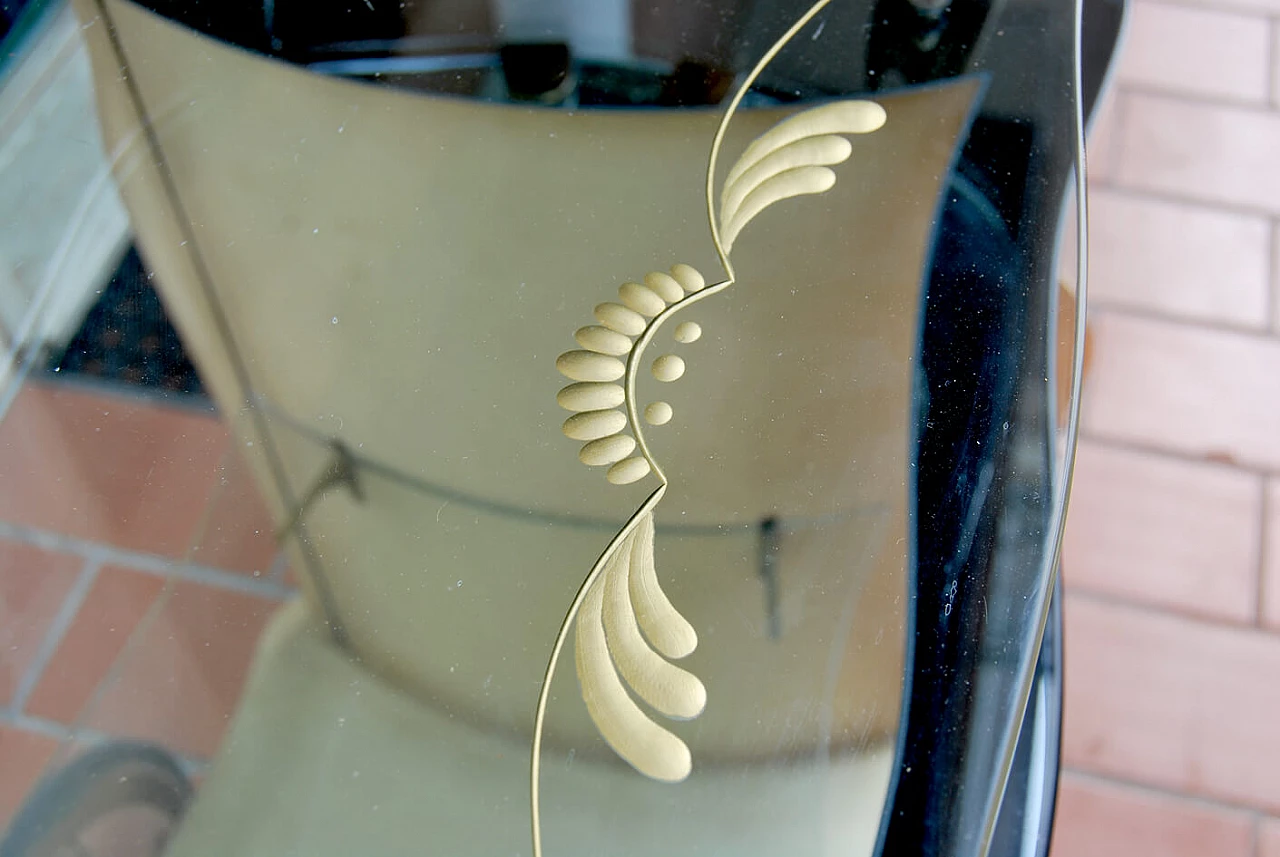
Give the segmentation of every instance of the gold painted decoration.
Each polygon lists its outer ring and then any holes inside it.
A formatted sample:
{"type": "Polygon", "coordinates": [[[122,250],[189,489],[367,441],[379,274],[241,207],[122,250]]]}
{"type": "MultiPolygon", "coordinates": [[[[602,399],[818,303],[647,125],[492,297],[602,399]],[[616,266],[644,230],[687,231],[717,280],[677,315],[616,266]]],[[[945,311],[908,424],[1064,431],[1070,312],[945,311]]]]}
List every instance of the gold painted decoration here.
{"type": "MultiPolygon", "coordinates": [[[[644,353],[662,327],[676,315],[732,286],[736,278],[728,254],[747,228],[768,209],[788,199],[827,192],[837,183],[836,168],[855,152],[848,136],[874,132],[887,118],[881,105],[865,100],[839,100],[802,111],[772,126],[746,147],[725,177],[716,208],[714,190],[716,166],[725,131],[741,100],[765,66],[830,0],[820,0],[775,43],[749,74],[729,104],[712,142],[707,175],[707,211],[712,241],[727,276],[709,286],[701,273],[683,262],[619,286],[618,300],[595,306],[595,325],[581,326],[573,336],[579,348],[562,354],[555,365],[570,383],[555,396],[558,405],[575,413],[564,422],[563,434],[582,443],[577,456],[584,465],[603,468],[608,483],[627,486],[650,478],[657,484],[604,549],[579,588],[555,639],[536,708],[531,763],[531,808],[534,857],[541,857],[539,790],[542,737],[550,688],[570,627],[575,631],[575,664],[583,701],[601,736],[618,755],[642,774],[662,782],[679,782],[689,776],[694,763],[688,746],[653,716],[675,721],[696,718],[708,702],[706,689],[695,675],[671,662],[689,656],[697,646],[697,632],[663,593],[655,561],[655,511],[670,482],[647,443],[643,425],[664,426],[675,414],[667,401],[638,402],[637,375],[645,368],[660,382],[675,383],[689,370],[685,357],[672,351],[648,360],[644,353]]],[[[695,321],[682,320],[673,327],[672,340],[682,346],[698,342],[704,331],[695,321]]]]}

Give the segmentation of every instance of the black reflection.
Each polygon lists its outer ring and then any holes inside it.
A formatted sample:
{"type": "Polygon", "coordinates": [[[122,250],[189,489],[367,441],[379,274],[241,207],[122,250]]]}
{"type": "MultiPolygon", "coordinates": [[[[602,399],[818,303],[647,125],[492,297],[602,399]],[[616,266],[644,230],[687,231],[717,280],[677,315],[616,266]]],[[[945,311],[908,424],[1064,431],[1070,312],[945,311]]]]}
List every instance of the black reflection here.
{"type": "Polygon", "coordinates": [[[1022,370],[1025,280],[1015,263],[1017,247],[998,209],[979,188],[983,176],[972,164],[962,163],[950,188],[942,214],[926,298],[922,360],[924,392],[918,414],[916,541],[913,672],[908,700],[900,778],[885,853],[936,854],[952,833],[947,828],[966,783],[963,772],[983,649],[980,643],[988,633],[988,607],[1002,583],[993,573],[1002,480],[993,477],[1007,467],[1007,428],[1014,419],[1015,382],[1022,370]]]}
{"type": "Polygon", "coordinates": [[[945,0],[879,0],[873,8],[869,37],[865,85],[870,90],[921,84],[956,76],[963,73],[991,13],[991,0],[972,0],[956,3],[945,0]]]}
{"type": "Polygon", "coordinates": [[[65,350],[49,357],[45,370],[63,377],[80,376],[145,388],[153,391],[203,396],[204,392],[196,371],[185,352],[180,339],[152,285],[153,274],[144,266],[136,247],[130,247],[65,350]]]}
{"type": "MultiPolygon", "coordinates": [[[[978,68],[991,74],[994,111],[978,117],[942,210],[926,298],[918,432],[913,654],[909,667],[900,778],[888,809],[885,854],[961,853],[956,845],[980,831],[958,825],[965,789],[977,792],[992,784],[973,780],[988,770],[974,761],[991,749],[974,743],[977,695],[1000,696],[1010,686],[1025,643],[1016,600],[1034,590],[1047,508],[1047,467],[1043,354],[1057,208],[1069,163],[1066,4],[1054,4],[880,0],[864,35],[866,65],[844,79],[806,85],[840,51],[833,41],[800,46],[813,52],[762,80],[759,91],[781,101],[931,82],[978,68]],[[1008,16],[1010,38],[974,60],[993,13],[1008,16]],[[1027,447],[1040,446],[1041,458],[1015,474],[1009,425],[1027,447]],[[1025,527],[1008,527],[1021,512],[1025,527]]],[[[485,3],[262,0],[149,0],[143,5],[195,29],[243,48],[314,68],[385,84],[479,97],[494,78],[503,81],[506,98],[583,106],[690,106],[719,104],[728,95],[739,60],[725,45],[746,41],[736,18],[699,2],[684,12],[658,5],[636,20],[637,51],[653,63],[607,63],[576,56],[564,42],[501,42],[485,3]],[[641,49],[671,38],[661,51],[641,49]]],[[[777,635],[779,521],[765,520],[758,526],[764,607],[771,634],[777,635]]],[[[1102,78],[1086,75],[1086,105],[1102,78]]],[[[977,725],[996,735],[1006,724],[987,722],[977,725]]],[[[1119,8],[1113,0],[1095,0],[1094,7],[1119,8]]]]}

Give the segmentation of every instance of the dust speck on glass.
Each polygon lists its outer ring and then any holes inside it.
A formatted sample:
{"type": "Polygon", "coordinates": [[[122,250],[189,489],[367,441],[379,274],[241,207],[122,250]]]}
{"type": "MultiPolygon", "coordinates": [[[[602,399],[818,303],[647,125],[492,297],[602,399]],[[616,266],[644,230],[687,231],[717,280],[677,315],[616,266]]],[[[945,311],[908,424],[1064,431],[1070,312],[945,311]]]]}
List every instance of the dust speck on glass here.
{"type": "MultiPolygon", "coordinates": [[[[800,112],[755,138],[725,176],[717,217],[710,195],[723,134],[743,96],[771,58],[830,1],[821,0],[793,25],[748,75],[726,111],[712,143],[707,176],[710,237],[728,277],[711,285],[694,267],[681,263],[619,287],[620,303],[601,303],[594,312],[603,326],[580,327],[574,337],[584,349],[563,353],[557,360],[558,371],[573,382],[556,396],[562,407],[576,412],[561,427],[567,438],[586,441],[578,456],[584,464],[607,467],[606,480],[622,486],[655,474],[660,483],[607,546],[587,576],[558,633],[539,700],[535,724],[531,790],[535,856],[541,853],[538,770],[547,696],[565,637],[576,618],[575,654],[582,695],[594,723],[610,746],[639,772],[662,782],[679,782],[688,777],[693,765],[687,744],[649,718],[632,699],[627,689],[658,713],[673,719],[696,719],[706,705],[707,690],[695,676],[669,662],[692,654],[697,645],[697,632],[667,599],[654,568],[654,514],[669,481],[651,452],[639,420],[635,376],[646,349],[662,325],[679,312],[734,285],[729,255],[735,239],[751,220],[773,204],[792,197],[826,192],[837,180],[831,167],[849,160],[854,148],[843,135],[871,133],[885,123],[885,109],[871,101],[840,101],[800,112]]],[[[685,364],[681,357],[668,353],[653,360],[652,372],[657,381],[674,382],[684,374],[685,364]]],[[[674,413],[668,403],[655,400],[644,407],[647,422],[665,425],[674,413]]],[[[702,328],[685,320],[676,329],[675,340],[686,343],[698,340],[702,328]]]]}
{"type": "Polygon", "coordinates": [[[0,840],[0,855],[90,850],[99,807],[141,802],[158,818],[155,855],[448,854],[1022,855],[1047,828],[1056,736],[1050,600],[1067,455],[1053,393],[1060,231],[1075,152],[1079,87],[1071,4],[929,0],[316,0],[21,0],[1,5],[0,204],[0,343],[9,353],[0,403],[0,538],[88,558],[47,635],[0,721],[61,747],[0,840]],[[89,700],[68,724],[41,708],[39,675],[82,630],[70,620],[130,563],[165,582],[89,700]],[[64,438],[95,437],[97,457],[29,465],[64,438]],[[216,488],[153,493],[218,456],[216,488]],[[160,702],[179,692],[201,705],[176,726],[160,702]],[[40,499],[44,476],[81,493],[61,505],[40,499]],[[275,555],[240,570],[248,530],[275,555]],[[2,491],[29,471],[38,481],[16,505],[2,491]],[[239,603],[266,604],[257,625],[235,614],[239,603]],[[130,788],[84,789],[101,772],[130,788]]]}

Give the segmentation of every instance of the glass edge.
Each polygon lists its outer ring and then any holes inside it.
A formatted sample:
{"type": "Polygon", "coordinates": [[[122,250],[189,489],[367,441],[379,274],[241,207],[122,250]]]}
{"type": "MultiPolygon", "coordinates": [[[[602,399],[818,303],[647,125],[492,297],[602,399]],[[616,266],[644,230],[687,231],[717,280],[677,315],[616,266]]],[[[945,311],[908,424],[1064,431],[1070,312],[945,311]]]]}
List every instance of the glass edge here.
{"type": "MultiPolygon", "coordinates": [[[[1021,667],[1017,695],[997,770],[996,798],[987,811],[977,853],[988,855],[1014,758],[1016,740],[1024,718],[1035,673],[1034,667],[1042,644],[1061,564],[1061,552],[1072,481],[1079,426],[1087,311],[1088,213],[1084,117],[1083,113],[1082,32],[1083,0],[1074,0],[1072,76],[1074,141],[1074,187],[1076,203],[1076,310],[1070,394],[1062,457],[1062,468],[1054,494],[1048,548],[1040,577],[1044,584],[1039,591],[1034,630],[1021,667]]],[[[1045,345],[1052,352],[1057,346],[1057,336],[1047,336],[1045,345]]]]}

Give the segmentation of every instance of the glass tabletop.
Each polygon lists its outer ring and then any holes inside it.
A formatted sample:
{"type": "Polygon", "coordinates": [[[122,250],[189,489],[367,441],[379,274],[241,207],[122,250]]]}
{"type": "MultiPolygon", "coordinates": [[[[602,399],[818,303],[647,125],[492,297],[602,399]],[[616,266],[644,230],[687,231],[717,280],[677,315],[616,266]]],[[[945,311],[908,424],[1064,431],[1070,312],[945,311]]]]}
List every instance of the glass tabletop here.
{"type": "Polygon", "coordinates": [[[49,829],[84,848],[108,839],[85,808],[147,801],[166,821],[142,826],[157,853],[663,853],[1022,854],[1048,831],[1043,794],[998,814],[1008,778],[1052,780],[1053,731],[1053,657],[1042,662],[1073,443],[1077,284],[1069,281],[1081,121],[1101,79],[1081,79],[1076,9],[1067,4],[918,2],[228,4],[80,0],[27,6],[9,32],[0,99],[0,226],[6,371],[0,440],[0,549],[11,543],[11,679],[1,726],[45,785],[16,789],[6,854],[45,853],[49,829]],[[71,785],[120,764],[142,765],[155,789],[110,798],[71,785]],[[67,565],[32,584],[31,562],[67,565]]]}

